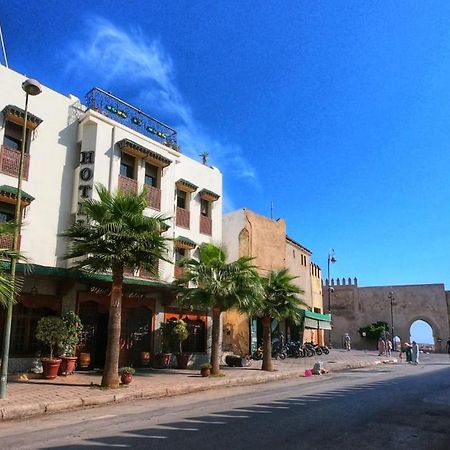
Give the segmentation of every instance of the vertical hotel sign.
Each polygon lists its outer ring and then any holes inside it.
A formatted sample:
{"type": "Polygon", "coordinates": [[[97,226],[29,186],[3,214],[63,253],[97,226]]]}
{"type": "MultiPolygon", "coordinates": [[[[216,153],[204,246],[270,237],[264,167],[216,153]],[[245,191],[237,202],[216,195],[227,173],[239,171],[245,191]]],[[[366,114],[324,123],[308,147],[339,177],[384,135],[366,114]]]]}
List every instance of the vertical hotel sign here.
{"type": "Polygon", "coordinates": [[[76,216],[76,222],[83,222],[87,219],[83,212],[82,205],[83,200],[88,198],[92,198],[93,184],[94,177],[94,173],[95,151],[81,151],[80,154],[79,177],[78,182],[78,196],[76,216]]]}

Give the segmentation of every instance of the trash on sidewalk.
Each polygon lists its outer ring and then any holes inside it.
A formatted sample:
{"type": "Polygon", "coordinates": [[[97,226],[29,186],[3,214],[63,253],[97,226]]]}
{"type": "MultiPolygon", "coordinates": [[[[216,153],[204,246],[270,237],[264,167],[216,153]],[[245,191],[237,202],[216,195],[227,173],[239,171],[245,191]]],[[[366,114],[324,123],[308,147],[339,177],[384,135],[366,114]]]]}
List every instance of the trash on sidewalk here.
{"type": "Polygon", "coordinates": [[[312,368],[312,373],[315,375],[320,375],[328,373],[329,371],[323,367],[323,362],[320,361],[315,363],[313,369],[312,368]]]}

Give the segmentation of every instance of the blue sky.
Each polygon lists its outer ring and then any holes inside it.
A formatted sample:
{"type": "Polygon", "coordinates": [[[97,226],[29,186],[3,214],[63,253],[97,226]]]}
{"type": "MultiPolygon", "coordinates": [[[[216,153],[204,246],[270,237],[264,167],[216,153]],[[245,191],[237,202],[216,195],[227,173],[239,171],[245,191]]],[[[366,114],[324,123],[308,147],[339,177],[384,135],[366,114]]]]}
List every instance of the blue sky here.
{"type": "Polygon", "coordinates": [[[273,201],[275,218],[285,217],[289,235],[313,251],[315,261],[325,269],[328,249],[334,247],[338,261],[332,268],[332,276],[358,277],[360,285],[418,284],[440,282],[450,285],[449,234],[450,90],[450,3],[446,1],[287,1],[219,1],[86,2],[26,2],[11,0],[0,5],[0,14],[10,67],[37,79],[56,90],[82,97],[93,85],[103,87],[178,129],[183,151],[196,157],[203,150],[209,151],[211,162],[223,170],[226,210],[246,207],[268,216],[273,201]]]}

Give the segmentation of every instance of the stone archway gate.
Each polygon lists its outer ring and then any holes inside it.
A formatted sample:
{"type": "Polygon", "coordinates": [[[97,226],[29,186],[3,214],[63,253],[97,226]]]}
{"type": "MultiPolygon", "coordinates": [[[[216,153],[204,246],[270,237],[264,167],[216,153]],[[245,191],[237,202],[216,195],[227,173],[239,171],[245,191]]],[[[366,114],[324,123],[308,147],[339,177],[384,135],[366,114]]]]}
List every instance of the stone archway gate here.
{"type": "MultiPolygon", "coordinates": [[[[356,278],[353,283],[349,278],[347,283],[331,279],[331,302],[333,330],[332,334],[333,346],[341,347],[343,335],[348,332],[352,339],[353,348],[367,349],[368,342],[359,336],[358,329],[375,321],[386,321],[391,328],[391,304],[388,293],[393,292],[394,334],[400,337],[402,342],[410,340],[410,326],[417,320],[422,320],[426,322],[432,327],[435,347],[435,352],[446,352],[446,340],[450,337],[450,292],[446,292],[443,284],[407,285],[392,286],[358,287],[356,278]]],[[[324,305],[327,301],[328,281],[323,288],[324,305]]]]}

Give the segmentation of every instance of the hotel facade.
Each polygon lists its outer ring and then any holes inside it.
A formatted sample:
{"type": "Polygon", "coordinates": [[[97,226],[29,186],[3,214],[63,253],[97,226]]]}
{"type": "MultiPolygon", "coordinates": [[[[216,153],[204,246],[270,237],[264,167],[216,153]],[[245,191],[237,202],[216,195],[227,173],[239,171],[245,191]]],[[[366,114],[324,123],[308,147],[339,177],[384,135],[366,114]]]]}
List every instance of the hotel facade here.
{"type": "MultiPolygon", "coordinates": [[[[141,352],[158,353],[162,348],[158,330],[160,323],[174,317],[186,319],[190,333],[184,349],[200,357],[206,357],[210,342],[210,321],[207,311],[183,311],[176,304],[171,283],[178,273],[177,260],[187,256],[195,256],[196,247],[203,242],[221,243],[222,237],[222,176],[219,170],[184,155],[177,143],[176,131],[130,104],[99,88],[92,89],[82,101],[71,95],[65,96],[44,86],[41,94],[29,99],[26,148],[22,189],[22,207],[23,226],[20,238],[20,251],[32,262],[32,272],[24,274],[24,287],[13,310],[10,365],[11,371],[29,368],[30,361],[40,348],[34,336],[37,321],[45,315],[58,315],[72,309],[80,315],[84,328],[80,350],[90,353],[92,366],[101,366],[104,362],[111,276],[107,274],[91,276],[70,269],[70,263],[64,258],[68,242],[59,235],[76,221],[85,221],[80,205],[83,198],[96,198],[95,184],[101,183],[112,192],[120,190],[136,193],[146,187],[148,207],[144,214],[167,216],[168,261],[159,261],[159,277],[155,277],[143,270],[125,273],[120,363],[136,364],[141,352]]],[[[26,77],[0,65],[0,221],[13,220],[17,193],[18,169],[24,119],[24,93],[21,86],[26,77]]],[[[0,245],[4,248],[11,247],[12,239],[3,235],[0,245]]],[[[5,311],[0,309],[1,337],[3,333],[5,311]]],[[[27,270],[20,263],[19,274],[27,270]]]]}

